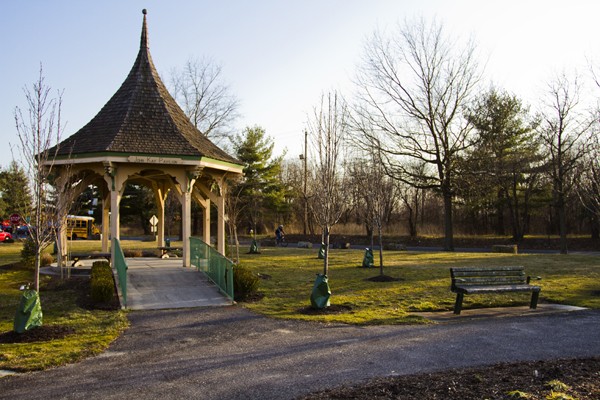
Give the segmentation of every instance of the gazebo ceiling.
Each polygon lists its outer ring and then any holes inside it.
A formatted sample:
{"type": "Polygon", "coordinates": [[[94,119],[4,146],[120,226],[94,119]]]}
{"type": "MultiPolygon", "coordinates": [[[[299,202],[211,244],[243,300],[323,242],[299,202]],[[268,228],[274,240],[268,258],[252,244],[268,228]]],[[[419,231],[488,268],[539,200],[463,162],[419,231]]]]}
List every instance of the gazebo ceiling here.
{"type": "Polygon", "coordinates": [[[167,90],[156,70],[149,52],[146,13],[144,9],[144,14],[139,53],[129,74],[121,86],[95,117],[86,125],[59,145],[57,155],[61,158],[68,158],[78,160],[116,156],[129,158],[131,163],[144,157],[150,162],[158,157],[165,156],[158,163],[165,164],[178,163],[177,158],[188,160],[199,160],[204,159],[211,164],[233,164],[241,169],[240,162],[215,145],[197,130],[167,90]]]}

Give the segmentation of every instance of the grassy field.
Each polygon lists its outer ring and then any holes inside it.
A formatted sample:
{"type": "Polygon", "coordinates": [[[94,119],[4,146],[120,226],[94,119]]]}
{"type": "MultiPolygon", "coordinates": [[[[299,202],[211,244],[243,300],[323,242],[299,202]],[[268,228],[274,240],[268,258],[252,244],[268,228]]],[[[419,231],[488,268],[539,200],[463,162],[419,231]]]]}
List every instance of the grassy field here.
{"type": "MultiPolygon", "coordinates": [[[[317,258],[318,249],[274,248],[265,247],[258,255],[242,254],[241,264],[261,276],[259,292],[264,296],[259,300],[240,304],[251,310],[270,317],[357,324],[383,324],[428,323],[414,313],[420,311],[450,311],[455,298],[449,289],[449,267],[457,266],[524,265],[528,274],[542,277],[541,301],[595,308],[600,308],[600,257],[585,255],[512,255],[493,253],[450,253],[386,251],[384,274],[397,279],[389,282],[374,282],[367,279],[379,275],[379,268],[361,269],[363,250],[331,250],[329,281],[332,292],[331,303],[336,312],[316,312],[309,309],[309,299],[316,274],[322,272],[322,261],[317,258]]],[[[41,298],[44,315],[44,325],[68,328],[69,334],[61,338],[29,343],[0,343],[0,369],[25,371],[41,369],[73,362],[102,351],[127,327],[126,313],[122,311],[95,310],[80,306],[77,300],[78,293],[68,285],[53,285],[50,291],[46,285],[42,287],[41,298]]],[[[19,286],[32,280],[32,270],[5,266],[19,261],[21,243],[0,244],[0,336],[12,330],[13,319],[20,297],[19,286]]],[[[465,297],[464,308],[528,305],[530,294],[508,294],[465,297]]],[[[100,241],[77,241],[72,243],[71,251],[78,252],[100,250],[100,241]]],[[[127,250],[155,250],[155,242],[123,241],[123,248],[127,250]]],[[[46,284],[50,278],[44,277],[42,281],[46,284]]],[[[182,246],[179,241],[172,246],[182,246]]]]}
{"type": "MultiPolygon", "coordinates": [[[[78,291],[68,284],[60,285],[52,284],[52,290],[48,290],[51,279],[47,276],[41,276],[40,300],[42,304],[44,328],[59,332],[56,339],[19,343],[0,343],[0,369],[20,371],[38,370],[74,362],[86,357],[100,353],[128,327],[127,315],[122,311],[91,309],[78,305],[78,291]]],[[[33,270],[21,267],[7,267],[20,260],[21,242],[9,243],[0,243],[0,335],[8,335],[13,328],[14,316],[19,303],[21,294],[18,287],[33,280],[33,270]]],[[[74,243],[84,251],[91,247],[99,249],[99,243],[81,241],[74,243]]]]}
{"type": "MultiPolygon", "coordinates": [[[[595,308],[600,308],[600,259],[594,256],[578,255],[512,255],[493,253],[427,253],[392,251],[384,252],[384,274],[399,280],[388,282],[374,282],[367,279],[379,274],[379,268],[365,269],[360,267],[364,251],[352,250],[331,250],[329,282],[332,293],[331,303],[342,310],[338,313],[311,313],[306,309],[316,274],[322,272],[322,260],[317,259],[317,249],[262,248],[260,255],[243,255],[241,264],[267,278],[261,280],[260,290],[264,295],[263,300],[243,304],[248,308],[259,313],[273,317],[359,324],[389,324],[425,322],[412,312],[452,310],[455,295],[450,292],[449,268],[453,266],[490,266],[523,265],[529,275],[542,277],[541,301],[595,308]]],[[[528,305],[530,294],[511,293],[474,296],[465,296],[464,308],[474,308],[519,305],[528,305]]]]}

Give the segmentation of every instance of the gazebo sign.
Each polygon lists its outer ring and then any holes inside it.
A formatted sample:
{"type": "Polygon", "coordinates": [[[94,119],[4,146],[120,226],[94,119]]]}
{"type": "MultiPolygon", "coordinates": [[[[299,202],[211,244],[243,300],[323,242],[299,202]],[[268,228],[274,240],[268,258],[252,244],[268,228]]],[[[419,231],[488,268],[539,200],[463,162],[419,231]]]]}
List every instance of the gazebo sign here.
{"type": "Polygon", "coordinates": [[[182,164],[183,160],[179,158],[162,157],[142,156],[130,156],[126,159],[130,162],[135,163],[143,163],[164,164],[182,164]]]}

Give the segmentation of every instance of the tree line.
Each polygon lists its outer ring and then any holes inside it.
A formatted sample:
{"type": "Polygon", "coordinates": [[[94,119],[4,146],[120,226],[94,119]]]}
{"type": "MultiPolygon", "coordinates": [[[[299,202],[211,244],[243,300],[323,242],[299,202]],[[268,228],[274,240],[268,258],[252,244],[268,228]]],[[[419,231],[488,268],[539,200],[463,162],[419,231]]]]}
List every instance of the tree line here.
{"type": "Polygon", "coordinates": [[[310,232],[316,224],[328,232],[330,228],[318,220],[329,211],[343,209],[336,222],[355,223],[363,226],[366,235],[401,222],[411,237],[430,227],[444,234],[446,250],[454,250],[454,233],[511,235],[516,243],[528,234],[560,235],[560,252],[567,253],[567,233],[584,233],[599,238],[598,213],[598,109],[586,101],[584,80],[577,74],[560,73],[550,80],[535,107],[526,104],[516,95],[484,81],[473,41],[462,43],[446,34],[441,23],[422,20],[408,22],[389,33],[377,31],[365,44],[363,60],[355,76],[355,92],[346,98],[334,92],[325,96],[341,104],[335,107],[318,105],[306,124],[314,144],[308,154],[310,173],[303,171],[305,160],[289,161],[282,165],[280,180],[288,193],[281,192],[289,207],[279,208],[279,215],[270,214],[272,224],[275,217],[295,226],[306,225],[304,218],[307,203],[311,206],[310,232]],[[323,152],[323,133],[334,134],[337,158],[335,183],[324,182],[323,161],[330,155],[323,152]],[[338,195],[324,210],[322,197],[329,190],[338,195]],[[331,124],[331,120],[342,120],[341,126],[331,124]],[[329,126],[323,125],[323,117],[328,118],[329,126]]]}
{"type": "MultiPolygon", "coordinates": [[[[566,239],[568,233],[588,234],[597,239],[600,235],[599,166],[598,109],[590,104],[585,91],[598,90],[597,79],[588,85],[579,74],[560,73],[546,83],[546,90],[535,105],[527,105],[518,95],[486,82],[478,61],[476,44],[449,36],[439,22],[422,19],[404,22],[391,31],[376,31],[365,41],[362,59],[355,73],[353,92],[344,94],[334,91],[324,94],[298,134],[309,137],[302,159],[285,159],[285,154],[274,155],[274,139],[259,125],[247,127],[240,133],[234,129],[239,103],[223,80],[221,68],[208,59],[191,59],[182,69],[171,71],[171,92],[201,133],[229,150],[244,166],[244,178],[229,183],[227,205],[230,237],[240,233],[269,233],[282,223],[292,232],[322,235],[337,224],[359,226],[366,236],[439,233],[445,237],[445,250],[454,250],[454,233],[511,235],[516,243],[528,234],[560,235],[562,252],[567,252],[566,239]]],[[[122,223],[141,226],[147,235],[154,204],[149,189],[129,184],[122,200],[122,223]]],[[[17,187],[26,187],[15,163],[0,173],[0,208],[3,218],[19,210],[10,201],[17,187]]],[[[169,196],[166,206],[168,235],[177,233],[180,216],[177,201],[169,196]]],[[[78,212],[89,213],[96,188],[90,188],[75,202],[78,212]]],[[[202,210],[194,205],[192,227],[194,234],[201,231],[202,210]]],[[[102,215],[94,214],[100,224],[102,215]]]]}

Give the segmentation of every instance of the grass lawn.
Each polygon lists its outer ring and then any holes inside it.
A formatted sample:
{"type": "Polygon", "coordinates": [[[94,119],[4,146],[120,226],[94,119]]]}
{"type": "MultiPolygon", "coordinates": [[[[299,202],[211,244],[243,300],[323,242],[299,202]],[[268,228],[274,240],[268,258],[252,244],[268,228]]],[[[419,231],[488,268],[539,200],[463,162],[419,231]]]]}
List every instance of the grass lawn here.
{"type": "MultiPolygon", "coordinates": [[[[261,255],[243,254],[240,263],[268,279],[261,279],[260,290],[264,297],[260,301],[243,303],[245,307],[262,314],[273,317],[358,324],[392,324],[422,322],[427,322],[412,313],[418,311],[451,311],[456,297],[450,290],[449,268],[453,266],[494,266],[523,265],[529,275],[542,277],[542,289],[540,301],[594,308],[600,308],[600,258],[586,255],[513,255],[494,253],[461,253],[385,251],[384,256],[384,274],[400,280],[387,282],[374,282],[367,279],[379,275],[379,268],[365,269],[360,267],[364,251],[354,250],[331,250],[330,257],[329,283],[332,292],[331,303],[339,312],[314,313],[306,309],[310,304],[309,298],[316,275],[322,271],[322,260],[317,259],[317,249],[273,248],[261,248],[261,255]]],[[[502,294],[465,296],[464,309],[518,305],[529,305],[530,293],[508,293],[502,294]]],[[[378,253],[374,260],[378,264],[378,253]]]]}
{"type": "MultiPolygon", "coordinates": [[[[413,312],[451,310],[454,303],[454,294],[450,292],[449,266],[524,265],[528,274],[542,277],[541,301],[595,308],[600,308],[600,257],[580,255],[512,255],[493,253],[450,253],[386,251],[384,257],[384,274],[398,279],[390,282],[374,282],[367,279],[379,275],[379,268],[366,269],[360,268],[364,250],[331,250],[329,281],[332,292],[330,312],[311,312],[309,299],[316,274],[322,272],[322,260],[317,259],[318,249],[274,248],[265,247],[258,255],[243,254],[241,264],[262,275],[259,291],[265,296],[258,301],[241,303],[244,307],[270,317],[359,324],[382,324],[427,323],[413,312]]],[[[126,312],[94,309],[80,305],[80,294],[72,284],[56,284],[44,276],[41,297],[45,326],[65,328],[67,334],[53,339],[27,343],[0,343],[0,369],[23,371],[42,369],[73,362],[102,351],[127,328],[126,312]]],[[[32,280],[33,271],[8,265],[19,261],[21,243],[0,243],[0,337],[12,330],[13,319],[20,297],[19,286],[32,280]]],[[[465,296],[464,308],[528,305],[530,294],[509,293],[500,295],[465,296]]],[[[77,241],[72,243],[71,252],[100,251],[100,241],[77,241]]],[[[155,242],[123,241],[122,245],[125,250],[149,250],[157,248],[155,242]]],[[[180,247],[182,242],[173,242],[174,247],[180,247]]]]}
{"type": "MultiPolygon", "coordinates": [[[[38,370],[74,362],[86,357],[100,353],[126,329],[128,323],[125,312],[118,310],[100,310],[79,305],[78,297],[81,293],[77,290],[78,282],[64,283],[53,281],[47,276],[42,276],[40,295],[43,313],[44,329],[58,332],[55,338],[29,342],[0,341],[0,369],[20,371],[38,370]]],[[[9,334],[13,329],[14,316],[20,300],[20,285],[33,281],[33,270],[10,265],[20,260],[21,243],[16,242],[11,244],[0,243],[0,337],[9,334]]],[[[81,241],[85,248],[93,243],[81,241]]]]}

